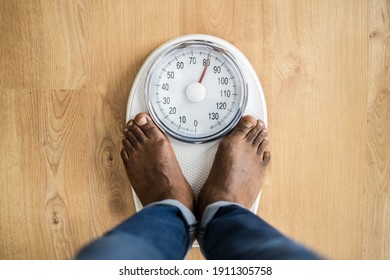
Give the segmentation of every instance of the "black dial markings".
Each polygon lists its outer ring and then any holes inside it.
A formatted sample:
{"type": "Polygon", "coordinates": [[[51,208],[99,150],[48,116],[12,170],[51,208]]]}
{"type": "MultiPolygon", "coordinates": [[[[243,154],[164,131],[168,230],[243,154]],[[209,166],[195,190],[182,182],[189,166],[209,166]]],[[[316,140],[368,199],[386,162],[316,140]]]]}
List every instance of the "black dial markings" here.
{"type": "MultiPolygon", "coordinates": [[[[226,121],[230,120],[233,113],[236,112],[236,107],[232,104],[236,104],[237,100],[236,96],[240,96],[240,94],[237,94],[237,84],[234,82],[237,81],[237,77],[235,77],[237,73],[235,68],[229,68],[231,63],[229,59],[225,60],[227,58],[223,57],[218,57],[216,56],[220,54],[214,54],[214,52],[211,56],[211,51],[207,50],[199,51],[199,53],[197,49],[191,50],[186,49],[188,50],[183,50],[179,52],[175,55],[172,54],[169,59],[165,60],[165,64],[166,63],[164,68],[160,67],[160,71],[163,71],[167,73],[171,73],[168,71],[173,71],[180,70],[176,64],[175,60],[179,63],[185,62],[183,63],[187,64],[188,62],[183,58],[179,60],[178,58],[182,54],[184,58],[186,54],[194,56],[196,56],[198,60],[196,64],[199,64],[199,60],[201,59],[200,64],[205,61],[204,57],[211,60],[213,57],[215,60],[214,64],[212,61],[211,66],[212,67],[213,66],[217,67],[223,66],[222,72],[217,72],[223,75],[222,73],[225,73],[223,77],[227,79],[232,80],[236,80],[228,83],[230,87],[232,92],[231,95],[234,96],[233,101],[228,99],[222,99],[222,95],[221,97],[221,101],[231,101],[232,105],[227,108],[226,107],[222,109],[226,111],[225,112],[219,111],[220,116],[218,117],[220,118],[213,121],[210,118],[209,124],[211,129],[215,130],[216,129],[220,130],[221,129],[216,127],[226,126],[225,125],[226,121]],[[199,59],[198,54],[200,54],[201,58],[199,59]],[[215,124],[210,124],[210,122],[213,122],[215,124]],[[232,88],[236,88],[234,89],[232,90],[232,88]],[[171,68],[173,67],[174,69],[171,68]]],[[[160,72],[160,76],[158,76],[158,79],[160,79],[156,81],[160,83],[157,86],[164,89],[161,93],[161,89],[160,91],[160,97],[156,96],[157,100],[155,100],[155,103],[160,105],[156,108],[161,107],[159,108],[165,107],[159,111],[162,111],[168,109],[167,105],[163,105],[163,100],[159,100],[161,98],[169,95],[169,94],[173,92],[171,91],[173,87],[172,86],[170,79],[174,79],[169,77],[167,81],[169,84],[169,91],[165,85],[167,79],[163,73],[164,72],[160,72]]],[[[161,117],[161,119],[167,119],[167,121],[163,121],[167,123],[169,122],[174,128],[175,126],[177,131],[186,131],[189,133],[193,133],[197,134],[197,129],[196,127],[191,125],[191,123],[188,127],[186,124],[180,123],[177,125],[174,120],[179,116],[174,113],[170,113],[166,115],[163,111],[161,117]],[[188,128],[191,127],[191,129],[188,128]]],[[[209,133],[206,129],[202,129],[202,135],[205,133],[209,133]]],[[[171,103],[169,106],[173,107],[175,103],[172,104],[172,96],[171,97],[171,103]]],[[[215,73],[213,73],[217,75],[219,74],[215,73]]],[[[230,92],[229,94],[228,98],[229,96],[230,98],[230,92]]],[[[170,104],[168,103],[164,103],[165,104],[170,104]]],[[[156,95],[159,93],[155,93],[156,95]]],[[[160,65],[163,66],[165,65],[160,65]]],[[[241,80],[240,78],[239,81],[241,80]]]]}

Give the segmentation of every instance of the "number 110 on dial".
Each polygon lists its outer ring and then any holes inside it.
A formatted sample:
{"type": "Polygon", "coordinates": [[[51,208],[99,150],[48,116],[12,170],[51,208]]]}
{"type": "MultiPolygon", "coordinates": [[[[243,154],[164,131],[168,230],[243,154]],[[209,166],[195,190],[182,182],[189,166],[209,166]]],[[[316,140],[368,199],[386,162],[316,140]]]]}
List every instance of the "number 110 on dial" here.
{"type": "Polygon", "coordinates": [[[162,130],[178,140],[194,143],[201,143],[215,140],[225,135],[237,124],[245,109],[247,97],[247,83],[243,72],[235,59],[229,52],[214,42],[204,41],[185,41],[166,50],[155,60],[149,71],[146,81],[146,96],[148,109],[155,122],[162,130]]]}

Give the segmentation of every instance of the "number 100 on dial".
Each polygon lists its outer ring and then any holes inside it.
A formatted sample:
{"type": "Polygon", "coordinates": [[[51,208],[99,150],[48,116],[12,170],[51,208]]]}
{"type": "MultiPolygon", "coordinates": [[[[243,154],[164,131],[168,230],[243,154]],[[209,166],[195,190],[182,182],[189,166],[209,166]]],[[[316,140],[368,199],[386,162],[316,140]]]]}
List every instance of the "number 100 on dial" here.
{"type": "Polygon", "coordinates": [[[163,52],[154,62],[149,71],[146,81],[146,96],[148,109],[153,119],[162,130],[178,140],[194,143],[200,143],[212,141],[225,135],[237,124],[245,109],[247,97],[247,83],[244,73],[234,57],[228,51],[214,42],[204,41],[186,41],[171,47],[163,52]]]}

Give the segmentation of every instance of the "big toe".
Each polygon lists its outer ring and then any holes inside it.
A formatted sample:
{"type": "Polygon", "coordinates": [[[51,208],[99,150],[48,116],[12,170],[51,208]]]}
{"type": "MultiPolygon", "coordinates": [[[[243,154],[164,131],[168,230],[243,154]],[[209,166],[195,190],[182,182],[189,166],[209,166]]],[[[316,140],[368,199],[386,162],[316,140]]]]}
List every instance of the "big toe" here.
{"type": "Polygon", "coordinates": [[[152,120],[149,114],[148,114],[144,112],[137,114],[134,120],[137,125],[143,132],[148,138],[151,138],[164,135],[162,133],[155,124],[152,120]]]}
{"type": "Polygon", "coordinates": [[[257,123],[256,119],[252,116],[251,115],[247,115],[241,118],[241,119],[234,129],[232,130],[231,135],[233,137],[238,137],[242,139],[244,139],[247,135],[257,123]]]}

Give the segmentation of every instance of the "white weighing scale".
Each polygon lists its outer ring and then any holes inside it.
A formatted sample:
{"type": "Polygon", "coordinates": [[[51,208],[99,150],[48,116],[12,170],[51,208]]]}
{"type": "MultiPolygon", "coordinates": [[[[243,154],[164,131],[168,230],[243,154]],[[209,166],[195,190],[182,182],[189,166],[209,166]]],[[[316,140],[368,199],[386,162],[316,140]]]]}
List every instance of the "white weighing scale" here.
{"type": "MultiPolygon", "coordinates": [[[[221,138],[232,130],[244,114],[249,114],[264,121],[267,127],[267,112],[264,94],[258,77],[248,59],[234,45],[214,36],[199,34],[180,36],[165,43],[152,52],[142,66],[133,83],[127,105],[126,122],[135,117],[138,113],[147,111],[157,125],[166,135],[172,146],[184,175],[188,181],[197,197],[210,171],[221,138]]],[[[133,194],[136,210],[139,211],[143,207],[133,189],[133,194]]],[[[250,210],[256,214],[258,208],[261,192],[250,210]]]]}

